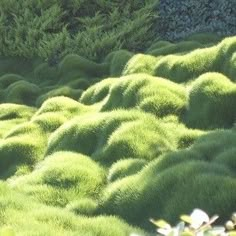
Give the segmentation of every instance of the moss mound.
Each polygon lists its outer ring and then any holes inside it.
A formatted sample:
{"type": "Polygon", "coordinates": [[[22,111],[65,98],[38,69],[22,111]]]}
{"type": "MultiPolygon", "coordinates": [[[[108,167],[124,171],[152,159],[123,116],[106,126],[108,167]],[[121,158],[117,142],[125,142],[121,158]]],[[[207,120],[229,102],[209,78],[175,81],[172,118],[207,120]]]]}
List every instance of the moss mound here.
{"type": "Polygon", "coordinates": [[[38,105],[42,105],[44,101],[45,101],[50,98],[61,96],[64,96],[77,100],[79,99],[82,93],[82,90],[78,89],[74,89],[68,86],[64,86],[57,88],[53,89],[46,93],[42,95],[37,98],[36,103],[38,105]]]}
{"type": "Polygon", "coordinates": [[[35,101],[35,100],[40,93],[40,88],[37,86],[31,83],[30,83],[23,80],[21,81],[19,81],[12,84],[6,89],[6,93],[5,97],[6,101],[10,103],[23,104],[30,105],[34,105],[35,101]]]}
{"type": "Polygon", "coordinates": [[[120,50],[118,51],[111,53],[113,54],[108,55],[105,61],[108,61],[110,64],[110,68],[109,73],[110,71],[110,76],[115,76],[113,77],[120,76],[121,76],[124,68],[125,68],[126,64],[133,55],[134,54],[126,50],[120,50]]]}
{"type": "Polygon", "coordinates": [[[1,109],[0,120],[2,121],[6,120],[19,119],[25,119],[27,120],[31,118],[36,111],[36,109],[28,106],[22,105],[14,104],[2,103],[4,104],[0,104],[0,111],[1,109]]]}
{"type": "MultiPolygon", "coordinates": [[[[195,40],[191,41],[190,39],[189,41],[185,41],[176,43],[171,43],[164,41],[162,42],[158,42],[150,47],[147,51],[147,53],[152,55],[155,56],[165,56],[171,54],[177,54],[179,53],[184,54],[188,53],[193,50],[203,48],[208,46],[210,45],[206,45],[195,40]]],[[[212,41],[209,41],[209,43],[212,43],[212,41]]]]}
{"type": "Polygon", "coordinates": [[[0,58],[0,173],[2,181],[0,181],[0,227],[9,226],[20,235],[130,235],[134,233],[141,235],[150,235],[153,230],[148,218],[164,218],[174,224],[180,214],[190,212],[194,208],[201,208],[211,215],[219,213],[223,222],[234,209],[236,200],[235,161],[236,147],[235,111],[236,91],[235,87],[236,57],[236,37],[226,38],[220,42],[220,38],[207,34],[192,36],[179,43],[157,40],[145,51],[136,52],[118,48],[96,62],[76,54],[69,54],[57,61],[57,51],[47,62],[37,59],[19,61],[8,58],[0,58]],[[148,231],[147,233],[132,226],[138,226],[148,231]]]}
{"type": "Polygon", "coordinates": [[[53,80],[58,80],[59,75],[59,71],[57,67],[55,66],[51,66],[47,63],[40,63],[39,65],[35,67],[34,72],[34,77],[37,81],[42,83],[42,82],[46,81],[47,82],[53,80]]]}
{"type": "Polygon", "coordinates": [[[84,105],[68,97],[62,96],[58,96],[60,97],[54,97],[46,100],[34,115],[31,120],[35,123],[39,125],[43,129],[45,133],[50,134],[54,131],[56,130],[67,121],[78,115],[80,115],[88,113],[92,113],[95,109],[84,105]]]}
{"type": "Polygon", "coordinates": [[[108,66],[105,62],[105,64],[98,64],[94,62],[75,54],[72,54],[68,55],[60,62],[59,67],[60,78],[61,77],[60,83],[62,83],[66,81],[70,81],[79,77],[100,77],[108,74],[108,66]]]}
{"type": "Polygon", "coordinates": [[[64,206],[70,202],[79,199],[87,197],[96,198],[104,184],[105,175],[104,170],[93,161],[87,157],[76,153],[68,152],[59,152],[45,158],[45,160],[40,163],[32,173],[19,178],[12,181],[12,185],[24,192],[33,196],[42,202],[52,205],[64,206]]]}
{"type": "Polygon", "coordinates": [[[0,142],[0,158],[1,168],[0,166],[1,175],[7,176],[13,172],[17,171],[17,167],[23,164],[26,165],[31,166],[43,158],[44,153],[46,149],[47,140],[45,135],[41,128],[35,124],[31,123],[25,123],[15,127],[8,132],[0,142]]]}
{"type": "Polygon", "coordinates": [[[206,72],[219,72],[226,73],[230,79],[235,80],[234,75],[229,73],[228,68],[224,67],[225,63],[231,60],[235,47],[235,37],[230,37],[232,38],[227,38],[215,46],[204,49],[195,50],[186,55],[170,55],[160,60],[156,65],[155,71],[155,75],[164,77],[177,82],[185,82],[195,78],[206,72]]]}
{"type": "Polygon", "coordinates": [[[228,131],[221,131],[206,136],[201,139],[188,151],[183,151],[165,155],[149,164],[140,172],[135,175],[121,179],[108,186],[103,195],[104,199],[100,207],[101,213],[114,214],[114,212],[132,224],[142,225],[144,227],[149,227],[145,219],[154,216],[157,218],[164,216],[168,220],[172,222],[176,221],[181,212],[188,212],[193,208],[197,206],[213,214],[213,212],[221,212],[222,216],[222,220],[226,220],[230,209],[234,209],[235,195],[235,187],[236,183],[232,167],[233,159],[232,151],[227,154],[223,151],[235,145],[235,133],[228,131]],[[224,164],[222,161],[221,155],[228,156],[224,164]],[[169,194],[171,188],[175,193],[173,196],[169,194]]]}
{"type": "Polygon", "coordinates": [[[53,113],[60,113],[68,114],[68,116],[72,117],[77,113],[81,112],[82,113],[89,109],[89,108],[82,104],[81,104],[74,100],[70,98],[63,96],[60,96],[52,98],[46,100],[42,105],[35,115],[36,116],[38,116],[42,114],[54,112],[53,113]]]}
{"type": "Polygon", "coordinates": [[[100,236],[104,235],[113,236],[125,236],[134,233],[143,236],[147,234],[138,228],[132,227],[117,217],[107,216],[103,216],[90,218],[81,216],[77,216],[63,209],[43,205],[37,202],[31,197],[27,196],[9,188],[6,183],[0,182],[0,191],[1,213],[1,230],[7,229],[20,235],[51,235],[49,236],[57,235],[61,236],[66,235],[95,235],[100,236]]]}
{"type": "Polygon", "coordinates": [[[121,160],[113,164],[109,170],[108,176],[107,179],[109,182],[113,182],[117,180],[121,179],[128,176],[136,174],[139,171],[144,167],[147,162],[146,161],[141,159],[137,159],[127,158],[128,159],[121,160]]]}
{"type": "Polygon", "coordinates": [[[5,74],[1,76],[0,79],[0,83],[1,89],[5,89],[10,85],[13,83],[18,82],[16,81],[24,80],[24,77],[21,76],[17,74],[5,74]]]}
{"type": "Polygon", "coordinates": [[[91,156],[91,158],[100,162],[105,165],[109,165],[118,160],[131,157],[150,160],[165,152],[178,148],[176,140],[180,137],[184,128],[176,123],[169,123],[158,121],[154,116],[143,113],[144,112],[119,110],[106,113],[85,115],[74,119],[66,123],[50,136],[47,152],[49,154],[59,151],[66,150],[70,150],[81,153],[85,155],[91,156]],[[174,125],[177,129],[174,135],[171,131],[174,125]]]}
{"type": "Polygon", "coordinates": [[[5,104],[0,104],[0,138],[4,137],[11,129],[16,127],[17,125],[25,122],[30,120],[33,115],[36,111],[37,110],[33,108],[28,106],[23,105],[13,104],[3,103],[5,104]]]}
{"type": "Polygon", "coordinates": [[[191,85],[189,97],[189,108],[186,115],[186,123],[191,127],[204,129],[207,128],[215,128],[219,127],[226,128],[232,127],[235,121],[236,115],[234,110],[236,98],[236,89],[235,84],[231,82],[228,78],[223,75],[219,73],[206,73],[201,76],[192,83],[191,85]]]}
{"type": "Polygon", "coordinates": [[[82,96],[80,100],[82,103],[89,104],[93,102],[98,102],[104,99],[104,101],[101,111],[109,111],[115,109],[122,108],[127,109],[136,108],[156,115],[160,117],[166,116],[171,114],[180,115],[185,109],[187,102],[187,98],[185,89],[179,85],[163,79],[150,76],[143,74],[133,74],[135,75],[125,76],[120,80],[112,79],[114,80],[109,79],[90,87],[82,96]]]}

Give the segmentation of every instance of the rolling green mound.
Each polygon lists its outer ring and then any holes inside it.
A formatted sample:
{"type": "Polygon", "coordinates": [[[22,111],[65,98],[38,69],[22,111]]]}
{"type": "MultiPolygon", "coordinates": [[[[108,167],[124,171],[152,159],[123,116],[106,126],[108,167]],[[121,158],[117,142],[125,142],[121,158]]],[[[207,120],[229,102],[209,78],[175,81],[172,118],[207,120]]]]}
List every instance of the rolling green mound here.
{"type": "Polygon", "coordinates": [[[101,62],[95,62],[76,54],[68,54],[56,65],[51,65],[39,59],[26,59],[6,57],[0,57],[0,203],[0,228],[8,227],[20,235],[79,235],[92,236],[153,235],[154,229],[147,219],[151,218],[163,218],[174,223],[180,214],[188,213],[194,208],[200,208],[211,214],[220,214],[222,222],[235,210],[236,194],[236,83],[236,36],[221,40],[213,35],[202,34],[190,37],[181,42],[155,41],[144,53],[135,53],[124,49],[111,52],[101,62]]]}

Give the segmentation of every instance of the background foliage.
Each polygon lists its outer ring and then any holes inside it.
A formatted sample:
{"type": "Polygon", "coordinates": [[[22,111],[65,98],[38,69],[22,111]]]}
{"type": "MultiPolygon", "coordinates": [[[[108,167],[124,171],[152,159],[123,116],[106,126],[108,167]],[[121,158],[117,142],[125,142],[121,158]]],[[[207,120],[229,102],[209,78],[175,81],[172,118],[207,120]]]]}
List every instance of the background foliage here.
{"type": "Polygon", "coordinates": [[[32,57],[36,56],[47,59],[53,64],[57,62],[61,57],[69,53],[75,53],[90,59],[97,60],[103,57],[112,51],[122,48],[128,49],[132,51],[138,51],[148,46],[153,36],[151,28],[152,22],[155,18],[153,7],[153,0],[143,1],[139,0],[131,1],[122,1],[92,0],[41,0],[37,1],[31,0],[20,1],[14,0],[2,0],[0,3],[0,32],[1,36],[0,43],[0,55],[32,57]]]}

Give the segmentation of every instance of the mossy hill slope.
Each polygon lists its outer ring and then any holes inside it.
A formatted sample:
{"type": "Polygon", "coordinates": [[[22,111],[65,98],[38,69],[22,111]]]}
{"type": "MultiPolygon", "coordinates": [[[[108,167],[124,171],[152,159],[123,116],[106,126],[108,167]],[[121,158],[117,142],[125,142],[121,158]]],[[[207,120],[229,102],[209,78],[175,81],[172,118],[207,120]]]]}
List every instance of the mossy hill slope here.
{"type": "Polygon", "coordinates": [[[112,52],[99,64],[75,54],[68,55],[56,66],[51,66],[37,59],[7,58],[3,56],[0,60],[0,201],[0,227],[10,227],[19,235],[59,235],[124,236],[133,233],[140,235],[150,235],[154,229],[148,221],[149,218],[164,218],[174,223],[180,214],[189,212],[194,208],[201,208],[210,214],[219,214],[223,222],[235,208],[236,196],[236,98],[236,37],[221,39],[213,35],[202,34],[193,36],[179,43],[174,44],[166,41],[156,41],[144,54],[137,54],[122,50],[112,52]]]}

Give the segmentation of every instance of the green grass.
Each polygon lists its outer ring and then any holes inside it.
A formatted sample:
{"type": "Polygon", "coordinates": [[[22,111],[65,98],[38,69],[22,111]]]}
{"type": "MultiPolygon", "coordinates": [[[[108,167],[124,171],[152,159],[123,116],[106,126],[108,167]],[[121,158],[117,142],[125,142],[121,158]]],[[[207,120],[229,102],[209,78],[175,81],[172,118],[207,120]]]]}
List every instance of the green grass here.
{"type": "MultiPolygon", "coordinates": [[[[234,210],[236,199],[235,161],[236,149],[235,108],[236,102],[235,76],[236,66],[235,61],[236,37],[222,39],[210,34],[198,34],[177,43],[158,40],[147,46],[147,51],[120,49],[113,46],[95,61],[83,54],[69,53],[54,65],[37,58],[29,60],[16,57],[0,57],[0,204],[0,228],[8,227],[15,231],[17,235],[81,235],[92,236],[115,235],[128,236],[135,232],[141,235],[151,235],[154,230],[148,218],[163,218],[175,224],[180,214],[191,212],[195,208],[201,208],[210,215],[219,214],[222,224],[234,210]]],[[[71,12],[74,1],[65,7],[71,12]]],[[[115,6],[107,4],[107,11],[115,6]]],[[[137,11],[139,4],[133,6],[137,11]]],[[[126,36],[127,41],[133,39],[126,36]]]]}
{"type": "Polygon", "coordinates": [[[18,165],[25,164],[31,167],[33,165],[41,159],[43,158],[43,155],[46,149],[46,145],[47,141],[46,136],[42,129],[36,124],[35,124],[29,122],[18,125],[10,130],[4,137],[0,142],[0,166],[1,176],[7,176],[13,174],[17,171],[18,165]]]}
{"type": "Polygon", "coordinates": [[[113,164],[109,170],[108,177],[107,175],[107,179],[109,182],[113,182],[115,181],[131,175],[133,175],[140,171],[145,165],[147,163],[145,160],[141,159],[128,158],[126,159],[117,161],[117,162],[113,164]]]}
{"type": "Polygon", "coordinates": [[[1,114],[0,112],[0,138],[2,138],[13,128],[19,124],[23,123],[30,120],[33,115],[36,111],[36,109],[28,106],[15,104],[5,103],[4,103],[0,105],[1,114]]]}
{"type": "Polygon", "coordinates": [[[21,192],[27,193],[27,195],[33,195],[37,199],[45,204],[57,206],[65,206],[69,203],[79,199],[88,198],[96,198],[105,182],[105,173],[103,169],[88,157],[72,152],[59,152],[54,154],[51,156],[47,156],[36,168],[33,172],[27,175],[17,178],[10,183],[21,192]]]}
{"type": "Polygon", "coordinates": [[[106,61],[110,62],[110,66],[109,70],[110,76],[117,77],[121,75],[126,64],[130,59],[133,55],[134,54],[126,50],[121,50],[113,52],[106,57],[105,60],[106,61]]]}
{"type": "Polygon", "coordinates": [[[197,127],[202,129],[222,127],[223,128],[230,128],[235,121],[236,113],[234,112],[236,93],[236,89],[235,84],[230,81],[227,77],[219,73],[205,73],[198,78],[191,84],[189,94],[189,101],[188,110],[186,114],[186,123],[191,127],[195,128],[197,127]]]}
{"type": "Polygon", "coordinates": [[[108,111],[121,108],[125,109],[129,109],[134,108],[150,113],[154,114],[161,117],[174,114],[177,115],[181,115],[186,108],[187,102],[186,90],[181,86],[170,81],[160,78],[156,78],[142,73],[140,74],[134,74],[127,76],[121,77],[121,80],[113,79],[109,79],[101,81],[101,83],[92,86],[86,91],[82,95],[80,99],[82,103],[90,104],[93,102],[99,102],[103,99],[104,102],[101,111],[108,111]],[[112,86],[108,85],[112,84],[112,86]]]}
{"type": "Polygon", "coordinates": [[[147,160],[151,160],[161,154],[168,151],[174,150],[177,148],[177,144],[176,140],[180,138],[185,127],[180,125],[175,122],[169,122],[158,120],[152,115],[133,110],[128,111],[122,110],[118,110],[105,113],[91,114],[80,116],[67,122],[63,125],[50,136],[47,152],[49,154],[59,151],[66,150],[70,150],[84,154],[89,156],[93,159],[100,162],[105,165],[109,165],[118,160],[126,158],[139,158],[147,160]],[[171,133],[174,126],[176,130],[175,134],[171,133]],[[141,135],[144,139],[139,139],[141,135]]]}
{"type": "Polygon", "coordinates": [[[104,235],[113,236],[126,236],[133,232],[142,235],[146,235],[144,232],[137,228],[130,226],[122,220],[117,217],[101,216],[90,218],[82,216],[78,216],[67,210],[60,208],[52,207],[44,205],[36,201],[31,197],[13,190],[5,183],[1,182],[0,185],[0,193],[1,211],[0,215],[1,219],[1,229],[9,228],[18,235],[51,235],[49,236],[58,235],[84,235],[88,236],[93,235],[100,236],[104,235]]]}

